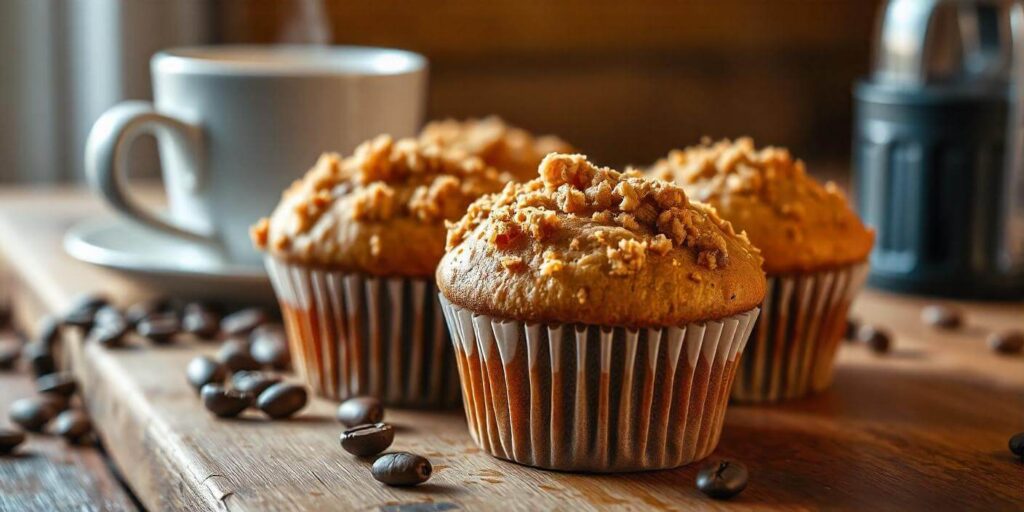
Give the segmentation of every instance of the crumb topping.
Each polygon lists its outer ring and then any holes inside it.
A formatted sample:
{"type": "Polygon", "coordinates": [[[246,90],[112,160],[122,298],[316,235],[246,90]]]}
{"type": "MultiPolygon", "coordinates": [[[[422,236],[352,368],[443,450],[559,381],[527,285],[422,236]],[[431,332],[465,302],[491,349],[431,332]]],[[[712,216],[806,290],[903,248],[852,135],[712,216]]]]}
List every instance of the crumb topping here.
{"type": "Polygon", "coordinates": [[[527,179],[533,176],[539,163],[543,157],[552,152],[571,152],[572,148],[568,143],[555,136],[534,136],[525,130],[511,126],[498,117],[492,116],[481,119],[469,119],[461,122],[451,119],[428,123],[421,132],[420,139],[422,143],[440,146],[482,159],[485,164],[527,179]]]}
{"type": "MultiPolygon", "coordinates": [[[[652,257],[666,257],[675,250],[686,250],[698,265],[708,270],[726,268],[729,257],[725,236],[746,238],[734,232],[731,225],[718,217],[713,208],[703,204],[690,202],[680,187],[664,181],[650,179],[635,171],[619,172],[612,169],[593,165],[582,155],[550,154],[539,165],[540,177],[525,183],[509,183],[500,193],[483,196],[472,204],[463,218],[449,226],[447,246],[450,251],[470,237],[482,239],[494,250],[505,253],[500,260],[503,267],[511,271],[522,271],[525,265],[520,253],[532,243],[544,248],[539,266],[541,276],[554,275],[572,265],[591,265],[601,260],[610,276],[628,276],[638,273],[652,257]]],[[[687,257],[674,253],[671,257],[687,257]]]]}

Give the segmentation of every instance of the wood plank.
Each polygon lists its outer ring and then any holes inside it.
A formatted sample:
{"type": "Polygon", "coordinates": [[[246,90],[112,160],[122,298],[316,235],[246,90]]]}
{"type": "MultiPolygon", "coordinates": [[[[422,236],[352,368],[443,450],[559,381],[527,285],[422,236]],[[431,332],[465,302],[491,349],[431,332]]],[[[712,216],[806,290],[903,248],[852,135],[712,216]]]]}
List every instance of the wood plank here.
{"type": "MultiPolygon", "coordinates": [[[[834,389],[819,396],[774,407],[730,406],[718,455],[742,459],[751,468],[751,486],[732,503],[712,502],[693,489],[696,468],[623,475],[578,475],[537,470],[493,459],[474,447],[461,414],[391,410],[387,419],[399,428],[394,448],[412,450],[430,457],[436,473],[427,485],[412,489],[387,488],[369,478],[367,463],[348,456],[336,444],[341,428],[332,418],[333,404],[319,399],[292,421],[269,423],[252,412],[235,421],[214,420],[202,410],[183,378],[183,367],[194,354],[214,351],[215,346],[193,345],[115,351],[72,343],[70,357],[111,454],[144,505],[152,509],[231,510],[369,509],[414,504],[452,505],[469,510],[503,508],[512,510],[687,509],[959,509],[1012,510],[1024,507],[1024,466],[1014,461],[1005,447],[1010,434],[1021,430],[1024,407],[1024,357],[994,356],[984,345],[985,330],[1024,325],[1024,303],[999,305],[956,303],[967,310],[968,327],[956,333],[937,333],[918,324],[919,309],[926,301],[871,292],[863,295],[855,306],[858,315],[889,327],[896,335],[896,349],[888,356],[876,356],[860,346],[843,346],[834,389]]],[[[130,279],[73,261],[57,248],[61,227],[96,210],[92,202],[73,192],[42,204],[16,192],[0,193],[0,251],[24,285],[18,299],[58,309],[76,293],[97,288],[137,295],[130,279]]]]}

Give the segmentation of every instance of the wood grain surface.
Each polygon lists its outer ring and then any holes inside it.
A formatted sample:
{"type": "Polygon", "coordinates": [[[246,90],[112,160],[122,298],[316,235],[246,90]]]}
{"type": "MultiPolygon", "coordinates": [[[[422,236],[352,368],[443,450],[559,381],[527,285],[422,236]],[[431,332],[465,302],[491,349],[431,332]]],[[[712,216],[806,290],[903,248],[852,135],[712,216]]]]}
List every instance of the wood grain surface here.
{"type": "MultiPolygon", "coordinates": [[[[72,366],[82,381],[87,403],[110,454],[143,504],[152,510],[448,510],[648,510],[818,510],[1021,510],[1024,506],[1024,466],[1010,455],[1006,445],[1011,434],[1024,430],[1024,356],[997,356],[986,348],[984,338],[989,329],[1024,328],[1024,304],[955,304],[966,310],[966,327],[951,333],[934,331],[919,323],[920,307],[929,301],[868,292],[857,301],[855,315],[891,329],[895,336],[894,352],[880,357],[855,344],[842,347],[834,387],[822,395],[777,406],[730,406],[717,455],[745,461],[752,473],[748,490],[730,502],[712,502],[694,489],[695,467],[626,475],[578,475],[537,470],[494,459],[482,453],[470,440],[461,412],[442,413],[390,410],[386,419],[398,429],[393,449],[415,451],[430,458],[436,471],[428,484],[412,489],[385,488],[369,476],[369,462],[353,458],[337,446],[341,427],[333,419],[334,404],[316,399],[295,419],[272,423],[252,412],[237,420],[217,420],[206,414],[184,379],[184,365],[197,353],[212,353],[217,346],[186,342],[163,349],[140,345],[115,352],[69,338],[67,347],[72,366]]],[[[138,287],[129,277],[76,262],[60,252],[59,236],[72,221],[98,211],[92,201],[75,192],[62,192],[60,201],[40,201],[22,192],[0,193],[0,251],[6,271],[16,280],[19,317],[23,322],[43,311],[61,310],[76,293],[97,289],[128,298],[153,292],[138,287]]]]}

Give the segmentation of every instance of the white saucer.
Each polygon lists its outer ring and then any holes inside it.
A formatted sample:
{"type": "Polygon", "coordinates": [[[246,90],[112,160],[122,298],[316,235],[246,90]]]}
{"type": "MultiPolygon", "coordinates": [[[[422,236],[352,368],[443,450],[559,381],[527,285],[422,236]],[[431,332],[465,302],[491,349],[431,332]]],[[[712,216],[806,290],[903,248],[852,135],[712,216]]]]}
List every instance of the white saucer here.
{"type": "Polygon", "coordinates": [[[124,272],[157,288],[164,293],[189,297],[256,302],[266,302],[273,298],[267,274],[263,266],[229,262],[215,248],[197,243],[180,240],[118,217],[101,217],[86,220],[75,225],[66,232],[63,243],[65,251],[75,259],[124,272]]]}

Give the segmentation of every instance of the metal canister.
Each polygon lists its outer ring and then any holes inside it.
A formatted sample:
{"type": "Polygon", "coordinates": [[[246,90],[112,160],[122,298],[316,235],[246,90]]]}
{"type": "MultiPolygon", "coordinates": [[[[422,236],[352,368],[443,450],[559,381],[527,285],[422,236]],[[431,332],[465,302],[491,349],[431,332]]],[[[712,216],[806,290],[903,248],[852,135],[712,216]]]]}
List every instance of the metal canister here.
{"type": "Polygon", "coordinates": [[[1018,1],[980,0],[891,0],[881,7],[874,67],[871,75],[854,86],[856,108],[853,147],[857,204],[863,219],[877,230],[877,241],[871,256],[870,284],[888,290],[966,298],[1009,299],[1024,297],[1024,113],[1024,11],[1018,1]]]}

